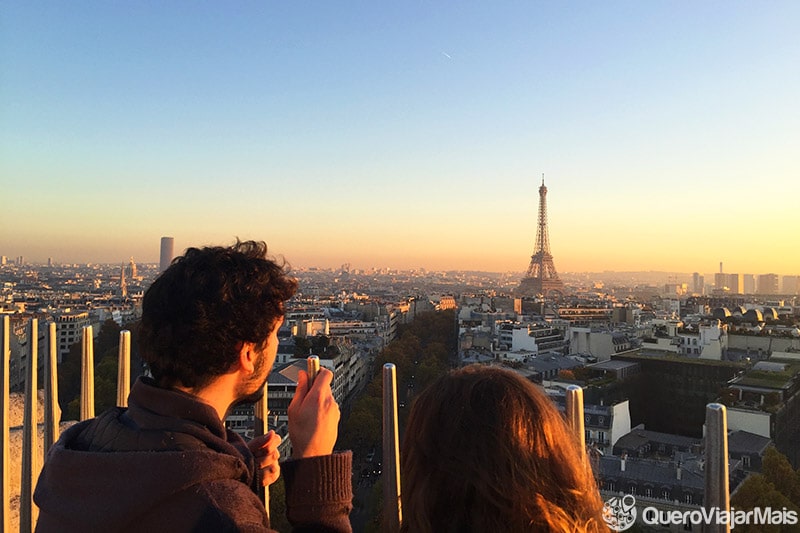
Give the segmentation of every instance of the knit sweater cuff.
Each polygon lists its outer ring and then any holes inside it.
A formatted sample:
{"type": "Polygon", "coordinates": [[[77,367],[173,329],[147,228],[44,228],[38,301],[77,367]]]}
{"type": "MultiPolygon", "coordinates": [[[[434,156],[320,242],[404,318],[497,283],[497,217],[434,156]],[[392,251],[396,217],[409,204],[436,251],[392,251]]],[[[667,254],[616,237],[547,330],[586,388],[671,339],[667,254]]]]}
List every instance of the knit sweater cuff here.
{"type": "Polygon", "coordinates": [[[346,451],[324,456],[285,461],[280,466],[285,481],[287,510],[290,521],[298,520],[302,522],[332,513],[337,514],[344,512],[348,514],[352,504],[352,452],[346,451]]]}

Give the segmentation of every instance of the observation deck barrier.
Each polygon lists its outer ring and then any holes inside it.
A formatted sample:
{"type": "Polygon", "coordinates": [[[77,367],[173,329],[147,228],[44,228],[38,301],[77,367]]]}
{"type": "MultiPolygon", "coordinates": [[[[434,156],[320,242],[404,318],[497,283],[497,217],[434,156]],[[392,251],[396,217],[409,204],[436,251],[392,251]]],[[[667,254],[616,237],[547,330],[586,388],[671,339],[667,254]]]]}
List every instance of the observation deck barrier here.
{"type": "MultiPolygon", "coordinates": [[[[44,337],[47,348],[42,369],[44,393],[42,442],[39,446],[38,410],[39,320],[34,318],[27,325],[28,343],[24,401],[23,441],[21,457],[10,457],[9,375],[11,330],[9,315],[0,318],[0,349],[3,353],[0,368],[0,435],[2,439],[0,483],[0,531],[11,532],[11,461],[21,461],[19,520],[19,533],[33,533],[38,516],[38,510],[33,501],[33,495],[46,453],[58,439],[61,414],[58,401],[57,358],[57,335],[55,323],[48,323],[44,337]]],[[[396,366],[388,362],[383,368],[383,450],[384,532],[397,533],[402,523],[402,503],[398,430],[396,366]]],[[[713,403],[706,407],[706,459],[704,507],[729,511],[728,456],[726,411],[724,405],[713,403]]],[[[80,419],[94,418],[94,360],[92,326],[83,327],[81,374],[80,419]]],[[[130,385],[130,331],[124,329],[120,334],[118,360],[117,405],[126,408],[130,385]]],[[[568,387],[566,401],[567,424],[585,451],[583,390],[575,385],[568,387]]],[[[256,405],[256,435],[263,435],[267,430],[267,391],[265,387],[264,396],[256,405]]],[[[713,532],[727,533],[730,527],[721,523],[713,532]]],[[[263,498],[268,513],[269,493],[265,488],[263,498]]]]}

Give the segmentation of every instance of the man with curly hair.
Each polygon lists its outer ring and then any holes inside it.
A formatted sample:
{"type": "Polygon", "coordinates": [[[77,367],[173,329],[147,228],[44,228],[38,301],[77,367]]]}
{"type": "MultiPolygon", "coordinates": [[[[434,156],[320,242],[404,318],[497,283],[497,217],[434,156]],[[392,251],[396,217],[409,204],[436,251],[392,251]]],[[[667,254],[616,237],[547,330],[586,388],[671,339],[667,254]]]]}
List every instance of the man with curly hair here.
{"type": "MultiPolygon", "coordinates": [[[[296,291],[297,283],[280,264],[268,258],[265,242],[237,242],[231,247],[190,248],[157,279],[144,295],[138,348],[153,377],[140,377],[131,390],[128,409],[114,408],[68,429],[49,453],[35,492],[35,501],[40,509],[37,531],[171,531],[234,531],[269,532],[269,520],[256,490],[277,480],[280,437],[273,432],[247,442],[224,426],[225,415],[234,404],[259,399],[278,350],[277,332],[284,318],[284,304],[296,291]]],[[[295,395],[289,407],[289,435],[293,446],[291,459],[283,463],[288,518],[297,530],[351,531],[348,515],[352,507],[351,452],[333,453],[340,411],[331,391],[332,372],[323,368],[312,384],[301,370],[295,395]]]]}

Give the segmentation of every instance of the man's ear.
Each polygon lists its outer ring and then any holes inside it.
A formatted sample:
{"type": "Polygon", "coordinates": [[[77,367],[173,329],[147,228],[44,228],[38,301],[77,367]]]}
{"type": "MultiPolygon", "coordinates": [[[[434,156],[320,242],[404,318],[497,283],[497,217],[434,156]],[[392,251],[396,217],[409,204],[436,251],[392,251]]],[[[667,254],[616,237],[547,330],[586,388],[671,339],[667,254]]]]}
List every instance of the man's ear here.
{"type": "Polygon", "coordinates": [[[249,342],[244,342],[239,353],[239,359],[238,361],[240,369],[247,373],[253,373],[255,369],[255,365],[258,355],[255,343],[249,342]]]}

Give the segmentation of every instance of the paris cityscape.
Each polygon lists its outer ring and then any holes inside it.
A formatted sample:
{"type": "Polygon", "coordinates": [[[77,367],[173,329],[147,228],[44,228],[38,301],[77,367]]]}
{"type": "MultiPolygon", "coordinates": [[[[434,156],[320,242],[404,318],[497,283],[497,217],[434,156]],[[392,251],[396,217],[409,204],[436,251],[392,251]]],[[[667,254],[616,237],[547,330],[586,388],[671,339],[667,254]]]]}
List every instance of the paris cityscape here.
{"type": "MultiPolygon", "coordinates": [[[[333,394],[347,414],[364,409],[364,391],[375,374],[376,362],[387,361],[402,332],[412,328],[415,320],[429,321],[430,313],[449,314],[452,344],[439,361],[428,359],[398,365],[400,411],[413,400],[416,387],[424,387],[439,371],[471,364],[497,365],[510,368],[543,387],[563,412],[567,387],[578,384],[585,392],[585,436],[602,494],[628,493],[667,509],[689,511],[703,504],[705,406],[715,401],[727,406],[731,492],[758,473],[775,450],[795,469],[800,461],[800,276],[728,273],[721,267],[715,274],[652,272],[559,274],[550,248],[547,218],[547,187],[542,179],[535,246],[526,273],[370,269],[354,269],[346,264],[336,269],[306,268],[291,272],[300,281],[299,293],[288,303],[276,361],[267,386],[271,417],[270,428],[282,435],[284,454],[289,451],[287,408],[308,355],[319,355],[322,365],[334,371],[333,394]]],[[[144,291],[175,257],[173,237],[160,239],[160,262],[139,264],[132,257],[127,264],[26,264],[24,257],[0,258],[0,313],[11,318],[9,377],[12,392],[24,390],[30,318],[57,324],[58,364],[77,363],[82,328],[92,326],[95,335],[136,328],[144,291]]],[[[358,466],[353,471],[357,503],[351,518],[355,531],[371,531],[380,524],[375,488],[382,474],[376,411],[372,432],[344,417],[340,442],[356,451],[358,466]]],[[[255,435],[255,414],[251,405],[230,411],[225,424],[248,440],[255,435]]],[[[77,417],[74,400],[62,406],[65,418],[77,417]]],[[[147,372],[140,362],[132,368],[135,374],[147,372]]],[[[113,346],[107,362],[115,358],[117,347],[113,346]]]]}

